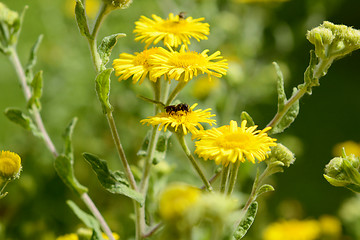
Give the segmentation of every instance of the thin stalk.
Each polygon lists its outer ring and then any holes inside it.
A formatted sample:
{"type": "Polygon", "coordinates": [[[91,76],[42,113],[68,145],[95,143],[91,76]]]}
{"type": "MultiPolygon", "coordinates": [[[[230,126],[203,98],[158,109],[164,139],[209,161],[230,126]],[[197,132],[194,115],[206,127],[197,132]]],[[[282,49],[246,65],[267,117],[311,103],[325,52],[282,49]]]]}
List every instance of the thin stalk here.
{"type": "Polygon", "coordinates": [[[229,164],[225,166],[223,166],[221,178],[220,188],[220,192],[223,193],[224,193],[226,188],[228,176],[229,174],[229,168],[230,170],[229,164]]]}
{"type": "Polygon", "coordinates": [[[103,230],[110,240],[115,240],[115,238],[114,238],[111,230],[108,226],[105,220],[91,199],[88,195],[89,194],[85,193],[81,195],[81,198],[93,215],[99,222],[102,227],[103,230]]]}
{"type": "MultiPolygon", "coordinates": [[[[208,180],[211,185],[219,176],[221,172],[222,171],[220,171],[216,173],[208,180]]],[[[205,189],[206,186],[204,185],[200,188],[201,190],[205,189]]]]}
{"type": "Polygon", "coordinates": [[[159,223],[153,227],[150,231],[143,235],[143,237],[144,239],[150,237],[160,228],[165,224],[161,222],[159,223]]]}
{"type": "Polygon", "coordinates": [[[213,189],[211,185],[205,176],[199,165],[197,163],[190,151],[187,145],[183,134],[176,134],[178,140],[180,144],[186,155],[192,164],[195,169],[202,180],[208,191],[212,193],[213,189]]]}
{"type": "Polygon", "coordinates": [[[232,192],[234,188],[236,181],[238,173],[238,170],[241,162],[239,160],[235,163],[232,163],[232,167],[231,172],[229,184],[227,195],[231,195],[232,192]]]}
{"type": "Polygon", "coordinates": [[[112,136],[117,150],[120,158],[122,162],[125,172],[126,175],[130,185],[133,190],[138,191],[138,190],[135,179],[131,171],[130,165],[129,165],[123,148],[121,142],[116,126],[116,124],[112,114],[112,112],[107,112],[106,115],[112,136]]]}
{"type": "MultiPolygon", "coordinates": [[[[31,92],[26,80],[26,77],[22,66],[18,57],[17,52],[15,48],[11,48],[9,58],[15,70],[21,85],[26,101],[28,101],[31,97],[31,92]]],[[[36,107],[32,106],[31,111],[29,111],[32,116],[34,120],[36,125],[41,133],[44,141],[48,149],[52,154],[54,158],[58,157],[59,155],[54,144],[48,134],[43,123],[42,118],[39,111],[36,107]]],[[[104,232],[108,231],[105,229],[110,229],[106,222],[97,210],[97,214],[93,216],[98,220],[104,232]]],[[[82,194],[81,198],[88,207],[92,206],[91,207],[90,211],[94,211],[94,207],[96,208],[95,204],[93,203],[91,199],[87,194],[82,194]]],[[[114,240],[112,233],[111,235],[108,235],[109,239],[114,240]]],[[[107,232],[111,232],[111,230],[107,232]]]]}
{"type": "Polygon", "coordinates": [[[170,95],[165,104],[167,106],[171,104],[171,103],[176,97],[181,90],[186,86],[187,82],[183,81],[179,81],[177,85],[170,94],[170,95]]]}
{"type": "MultiPolygon", "coordinates": [[[[296,92],[285,104],[284,108],[279,113],[278,111],[272,120],[271,120],[267,126],[268,127],[273,127],[277,125],[278,123],[282,118],[288,111],[292,105],[302,97],[307,91],[307,85],[305,85],[296,92]]],[[[322,59],[320,59],[318,64],[315,67],[312,78],[314,79],[318,79],[324,75],[324,71],[327,70],[333,61],[333,59],[327,59],[329,60],[325,61],[322,59]]]]}
{"type": "MultiPolygon", "coordinates": [[[[10,48],[10,52],[9,59],[13,66],[18,77],[26,102],[28,102],[31,97],[31,92],[29,87],[27,83],[26,77],[22,66],[15,48],[10,48]]],[[[56,149],[53,143],[46,130],[39,111],[36,107],[32,106],[29,112],[32,116],[38,129],[41,133],[44,141],[47,147],[55,158],[58,156],[57,150],[56,149]]]]}

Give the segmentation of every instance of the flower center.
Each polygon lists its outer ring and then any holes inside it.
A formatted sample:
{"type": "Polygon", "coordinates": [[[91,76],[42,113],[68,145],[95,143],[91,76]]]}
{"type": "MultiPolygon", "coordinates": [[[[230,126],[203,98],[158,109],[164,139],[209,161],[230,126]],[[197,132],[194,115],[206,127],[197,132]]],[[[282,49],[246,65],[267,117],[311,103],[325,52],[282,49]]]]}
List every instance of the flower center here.
{"type": "Polygon", "coordinates": [[[227,149],[233,149],[237,148],[244,149],[249,149],[253,142],[253,137],[251,134],[241,133],[230,133],[232,134],[228,134],[224,135],[217,140],[217,144],[222,148],[227,149]]]}
{"type": "Polygon", "coordinates": [[[137,66],[141,65],[145,67],[145,68],[149,68],[150,64],[149,65],[148,61],[151,55],[158,53],[158,48],[150,48],[152,49],[147,49],[140,53],[136,55],[136,56],[133,60],[134,65],[137,66]]]}
{"type": "Polygon", "coordinates": [[[201,54],[194,52],[188,52],[186,53],[179,53],[175,55],[175,57],[170,59],[171,63],[175,66],[183,68],[186,68],[192,66],[202,66],[206,65],[206,60],[201,54]]]}
{"type": "Polygon", "coordinates": [[[172,33],[176,34],[183,33],[185,28],[186,31],[186,22],[182,20],[176,21],[171,21],[167,20],[169,21],[165,21],[161,24],[157,25],[155,25],[156,30],[160,31],[161,32],[172,33]]]}

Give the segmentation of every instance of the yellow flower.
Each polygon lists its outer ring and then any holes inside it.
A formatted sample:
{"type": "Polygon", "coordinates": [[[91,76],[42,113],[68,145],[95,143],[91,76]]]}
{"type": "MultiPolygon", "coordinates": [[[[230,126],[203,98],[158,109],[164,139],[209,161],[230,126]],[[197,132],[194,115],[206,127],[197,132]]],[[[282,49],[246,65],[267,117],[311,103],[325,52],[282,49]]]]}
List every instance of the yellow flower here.
{"type": "Polygon", "coordinates": [[[206,160],[215,160],[216,164],[228,165],[230,162],[235,163],[237,160],[242,162],[246,159],[254,163],[256,158],[260,161],[264,160],[271,146],[276,146],[275,139],[268,137],[266,132],[271,129],[268,127],[262,130],[256,130],[257,126],[246,127],[247,120],[243,120],[239,128],[237,122],[232,120],[229,125],[198,132],[194,137],[200,140],[195,143],[196,148],[195,153],[206,160]]]}
{"type": "Polygon", "coordinates": [[[185,46],[183,44],[179,52],[175,51],[170,48],[170,52],[162,48],[161,49],[161,54],[154,54],[150,62],[153,66],[152,70],[153,72],[153,77],[159,77],[163,75],[167,76],[170,79],[174,79],[179,81],[183,81],[187,82],[197,75],[207,73],[209,80],[211,76],[219,77],[219,78],[226,74],[228,66],[226,59],[222,59],[220,51],[218,51],[209,56],[206,54],[210,51],[205,49],[202,53],[198,53],[194,51],[189,51],[185,50],[185,46]]]}
{"type": "Polygon", "coordinates": [[[21,167],[21,159],[19,155],[15,153],[8,151],[1,151],[0,154],[0,176],[4,179],[12,179],[18,177],[20,173],[21,167]]]}
{"type": "Polygon", "coordinates": [[[321,229],[317,221],[313,220],[307,220],[303,221],[295,220],[291,220],[287,221],[276,222],[271,224],[267,227],[263,233],[263,240],[314,240],[319,238],[321,229]]]}
{"type": "Polygon", "coordinates": [[[146,43],[146,49],[151,43],[156,44],[163,39],[165,45],[169,45],[173,47],[177,47],[182,44],[186,45],[190,44],[190,38],[194,38],[198,41],[205,39],[207,39],[206,35],[209,35],[209,24],[200,22],[204,20],[204,18],[193,19],[192,17],[184,18],[174,14],[170,12],[169,18],[165,20],[161,18],[154,14],[152,16],[152,20],[142,15],[139,21],[135,22],[136,26],[134,32],[138,36],[134,39],[137,41],[141,40],[141,41],[146,43]]]}
{"type": "Polygon", "coordinates": [[[340,237],[342,232],[342,227],[341,223],[338,218],[328,215],[324,215],[319,218],[319,222],[322,234],[323,235],[330,237],[333,237],[330,239],[338,239],[339,235],[340,237]]]}
{"type": "Polygon", "coordinates": [[[69,234],[68,234],[61,236],[57,237],[56,240],[77,240],[79,239],[77,234],[73,233],[69,234]]]}
{"type": "Polygon", "coordinates": [[[134,84],[140,80],[140,85],[144,81],[145,77],[149,75],[149,80],[156,82],[157,78],[153,78],[151,74],[149,74],[151,70],[151,65],[148,60],[155,54],[160,54],[159,48],[154,48],[146,49],[140,53],[136,52],[134,55],[125,53],[120,54],[119,58],[113,61],[113,66],[115,70],[115,75],[119,77],[119,81],[127,79],[132,76],[133,82],[134,84]]]}
{"type": "MultiPolygon", "coordinates": [[[[120,238],[120,236],[116,233],[113,232],[112,234],[115,240],[119,240],[120,238]]],[[[107,240],[109,239],[107,235],[104,233],[102,233],[102,237],[107,240]]]]}
{"type": "Polygon", "coordinates": [[[333,156],[342,156],[342,149],[345,148],[345,151],[347,155],[353,154],[356,156],[360,156],[360,143],[359,143],[352,141],[344,141],[346,142],[342,142],[335,145],[333,149],[333,156]]]}
{"type": "Polygon", "coordinates": [[[169,127],[173,128],[175,132],[182,131],[186,135],[188,131],[194,134],[200,130],[204,129],[200,123],[209,123],[210,125],[215,124],[215,120],[211,119],[210,118],[216,115],[210,113],[210,108],[203,110],[199,109],[195,110],[194,109],[198,104],[193,104],[188,111],[181,110],[174,112],[163,112],[159,113],[155,116],[149,117],[140,121],[143,124],[148,123],[146,124],[155,126],[160,124],[159,129],[160,132],[164,126],[164,132],[169,127]]]}
{"type": "Polygon", "coordinates": [[[161,217],[165,220],[178,220],[185,215],[187,210],[194,206],[199,199],[201,195],[201,191],[197,188],[181,183],[173,183],[164,190],[160,196],[159,209],[161,217]]]}

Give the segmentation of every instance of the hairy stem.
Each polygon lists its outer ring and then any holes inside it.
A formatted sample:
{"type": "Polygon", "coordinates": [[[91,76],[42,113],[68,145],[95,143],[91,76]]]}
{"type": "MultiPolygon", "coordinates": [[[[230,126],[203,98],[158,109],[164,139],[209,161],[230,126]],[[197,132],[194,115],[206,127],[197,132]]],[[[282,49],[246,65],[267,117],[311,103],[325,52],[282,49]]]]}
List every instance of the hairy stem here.
{"type": "Polygon", "coordinates": [[[229,172],[230,166],[229,164],[225,166],[223,166],[221,177],[220,190],[221,193],[224,193],[226,188],[229,172]]]}
{"type": "Polygon", "coordinates": [[[186,155],[192,164],[198,174],[209,192],[212,192],[213,190],[212,186],[211,185],[205,176],[199,165],[197,163],[190,151],[187,145],[183,134],[176,134],[177,137],[180,144],[186,155]]]}
{"type": "Polygon", "coordinates": [[[239,160],[235,163],[232,163],[232,167],[231,172],[229,184],[227,195],[231,195],[232,192],[234,188],[236,181],[238,173],[238,170],[241,162],[239,160]]]}

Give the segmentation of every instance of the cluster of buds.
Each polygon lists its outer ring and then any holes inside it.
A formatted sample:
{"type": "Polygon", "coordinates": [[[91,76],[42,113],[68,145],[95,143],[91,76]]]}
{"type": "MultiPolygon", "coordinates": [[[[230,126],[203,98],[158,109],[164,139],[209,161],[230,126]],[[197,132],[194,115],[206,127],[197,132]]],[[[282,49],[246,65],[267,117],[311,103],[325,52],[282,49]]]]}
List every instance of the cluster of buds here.
{"type": "Polygon", "coordinates": [[[348,156],[343,152],[343,156],[334,158],[326,165],[324,177],[331,185],[339,187],[345,187],[355,192],[360,192],[360,158],[352,154],[348,156]]]}
{"type": "Polygon", "coordinates": [[[344,25],[337,25],[327,21],[324,21],[323,24],[307,32],[307,38],[311,43],[315,45],[315,53],[319,59],[330,59],[335,60],[341,58],[350,53],[360,48],[360,31],[344,25]]]}
{"type": "Polygon", "coordinates": [[[4,53],[7,53],[7,49],[8,47],[16,44],[19,30],[20,30],[20,24],[21,20],[19,14],[16,12],[11,10],[4,4],[0,2],[0,51],[4,53]]]}

